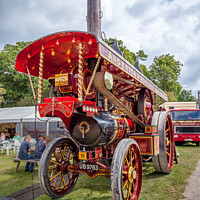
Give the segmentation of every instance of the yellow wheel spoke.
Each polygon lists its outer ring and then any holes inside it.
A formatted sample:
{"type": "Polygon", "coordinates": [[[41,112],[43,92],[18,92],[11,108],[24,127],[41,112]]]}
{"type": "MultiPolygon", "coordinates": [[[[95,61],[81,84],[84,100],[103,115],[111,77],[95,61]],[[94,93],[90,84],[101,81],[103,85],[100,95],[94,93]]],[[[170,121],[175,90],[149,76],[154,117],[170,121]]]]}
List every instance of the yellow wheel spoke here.
{"type": "Polygon", "coordinates": [[[130,149],[130,166],[132,166],[132,161],[133,157],[132,152],[130,149]]]}
{"type": "Polygon", "coordinates": [[[65,146],[63,151],[64,153],[64,157],[65,155],[67,160],[68,159],[70,155],[71,153],[72,155],[72,151],[69,149],[65,149],[68,147],[66,146],[65,146]]]}
{"type": "Polygon", "coordinates": [[[71,160],[74,156],[75,155],[71,155],[68,160],[71,160]]]}
{"type": "Polygon", "coordinates": [[[57,156],[55,151],[53,152],[54,156],[59,163],[59,158],[57,156]]]}
{"type": "Polygon", "coordinates": [[[61,171],[59,172],[51,178],[49,179],[50,181],[57,177],[60,173],[61,175],[61,171]]]}
{"type": "Polygon", "coordinates": [[[130,192],[129,193],[130,188],[130,184],[129,182],[127,195],[127,200],[129,200],[129,196],[130,192]]]}
{"type": "Polygon", "coordinates": [[[65,188],[66,184],[64,177],[65,175],[63,173],[63,179],[64,186],[65,188]]]}
{"type": "Polygon", "coordinates": [[[166,151],[166,153],[169,157],[171,155],[166,151]]]}
{"type": "Polygon", "coordinates": [[[169,127],[166,131],[165,129],[166,134],[169,130],[169,127]]]}
{"type": "Polygon", "coordinates": [[[66,146],[64,146],[63,153],[65,157],[65,154],[66,146]]]}
{"type": "Polygon", "coordinates": [[[64,157],[61,147],[59,147],[61,155],[63,160],[65,160],[64,157]]]}
{"type": "Polygon", "coordinates": [[[61,166],[61,164],[51,159],[50,162],[61,166]]]}
{"type": "Polygon", "coordinates": [[[72,152],[70,151],[68,152],[67,150],[66,155],[66,159],[70,160],[69,159],[70,154],[72,154],[72,152]]]}
{"type": "Polygon", "coordinates": [[[131,183],[129,183],[128,188],[128,192],[130,195],[130,191],[131,187],[130,188],[131,183]]]}
{"type": "Polygon", "coordinates": [[[71,174],[67,173],[69,181],[70,184],[71,181],[70,175],[71,174]]]}
{"type": "Polygon", "coordinates": [[[129,196],[131,196],[132,192],[131,194],[131,190],[129,193],[129,196]]]}
{"type": "Polygon", "coordinates": [[[123,186],[123,191],[128,182],[128,178],[123,186]]]}
{"type": "Polygon", "coordinates": [[[127,171],[123,171],[123,174],[128,174],[128,172],[127,171]]]}
{"type": "Polygon", "coordinates": [[[134,153],[134,152],[133,150],[132,153],[132,163],[135,158],[134,153]]]}
{"type": "Polygon", "coordinates": [[[53,171],[57,169],[57,167],[53,167],[55,168],[48,169],[48,172],[53,171]]]}
{"type": "Polygon", "coordinates": [[[64,178],[64,175],[62,173],[62,177],[59,187],[59,189],[61,189],[64,178]]]}
{"type": "Polygon", "coordinates": [[[55,188],[58,176],[57,176],[54,182],[53,188],[54,187],[55,188]]]}
{"type": "Polygon", "coordinates": [[[127,157],[127,156],[126,154],[126,158],[125,158],[128,166],[129,168],[129,163],[127,157]]]}

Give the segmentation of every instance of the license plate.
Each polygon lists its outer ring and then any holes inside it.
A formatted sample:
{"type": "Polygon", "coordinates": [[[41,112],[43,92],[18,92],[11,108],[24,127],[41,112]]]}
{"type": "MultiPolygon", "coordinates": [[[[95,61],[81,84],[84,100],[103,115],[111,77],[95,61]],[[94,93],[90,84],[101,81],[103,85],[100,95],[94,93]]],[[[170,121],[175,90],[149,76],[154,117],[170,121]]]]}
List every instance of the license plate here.
{"type": "Polygon", "coordinates": [[[56,88],[58,86],[67,86],[68,84],[68,74],[66,73],[64,74],[56,74],[55,77],[55,84],[56,88]]]}
{"type": "Polygon", "coordinates": [[[184,139],[184,141],[193,141],[193,139],[184,139]]]}
{"type": "Polygon", "coordinates": [[[82,160],[87,160],[87,152],[79,152],[79,159],[82,160]]]}
{"type": "Polygon", "coordinates": [[[93,170],[98,171],[99,170],[99,166],[94,164],[87,164],[81,163],[80,165],[79,163],[79,168],[85,170],[93,170]]]}

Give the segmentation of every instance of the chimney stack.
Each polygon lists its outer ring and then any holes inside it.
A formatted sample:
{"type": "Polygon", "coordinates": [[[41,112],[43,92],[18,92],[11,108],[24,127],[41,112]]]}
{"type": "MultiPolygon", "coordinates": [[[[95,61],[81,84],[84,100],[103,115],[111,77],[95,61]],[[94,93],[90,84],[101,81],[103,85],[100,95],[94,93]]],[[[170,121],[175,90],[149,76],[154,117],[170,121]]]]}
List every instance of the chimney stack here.
{"type": "Polygon", "coordinates": [[[88,4],[87,7],[87,32],[90,32],[95,34],[100,37],[101,37],[101,20],[102,16],[101,5],[101,0],[88,0],[87,3],[88,4]]]}

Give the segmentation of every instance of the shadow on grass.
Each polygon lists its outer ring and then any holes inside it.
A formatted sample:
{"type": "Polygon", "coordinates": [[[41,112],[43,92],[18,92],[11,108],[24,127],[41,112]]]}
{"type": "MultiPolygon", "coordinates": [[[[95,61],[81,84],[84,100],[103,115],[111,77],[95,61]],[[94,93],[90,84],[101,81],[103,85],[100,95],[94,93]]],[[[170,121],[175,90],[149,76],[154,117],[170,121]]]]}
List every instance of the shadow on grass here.
{"type": "Polygon", "coordinates": [[[85,175],[81,176],[78,180],[77,185],[79,187],[75,187],[74,190],[76,190],[80,189],[80,188],[84,190],[84,189],[89,190],[94,190],[100,193],[103,192],[110,192],[110,178],[107,178],[103,176],[98,176],[92,179],[89,178],[85,175]]]}
{"type": "MultiPolygon", "coordinates": [[[[65,200],[70,200],[74,199],[83,200],[94,200],[92,199],[99,200],[109,200],[111,199],[110,182],[110,178],[107,178],[103,176],[97,176],[96,178],[92,179],[88,178],[86,175],[82,175],[84,176],[79,177],[77,182],[75,186],[69,194],[67,194],[62,198],[60,199],[65,200]]],[[[51,198],[45,195],[42,196],[36,199],[38,200],[50,200],[51,198]]]]}
{"type": "Polygon", "coordinates": [[[188,147],[200,148],[200,146],[197,146],[196,143],[190,142],[184,142],[181,144],[176,144],[176,147],[180,148],[178,147],[185,147],[183,148],[188,147]]]}
{"type": "Polygon", "coordinates": [[[166,176],[167,175],[169,174],[166,174],[155,172],[155,170],[153,166],[153,163],[151,162],[147,163],[143,163],[143,180],[154,179],[155,179],[166,176]]]}
{"type": "MultiPolygon", "coordinates": [[[[24,165],[20,166],[20,167],[17,173],[15,170],[16,170],[16,163],[11,163],[7,166],[1,166],[0,177],[0,196],[6,196],[18,191],[27,187],[31,185],[32,183],[32,173],[23,171],[25,169],[24,165]]],[[[37,168],[34,173],[34,182],[38,182],[37,173],[37,168]]]]}

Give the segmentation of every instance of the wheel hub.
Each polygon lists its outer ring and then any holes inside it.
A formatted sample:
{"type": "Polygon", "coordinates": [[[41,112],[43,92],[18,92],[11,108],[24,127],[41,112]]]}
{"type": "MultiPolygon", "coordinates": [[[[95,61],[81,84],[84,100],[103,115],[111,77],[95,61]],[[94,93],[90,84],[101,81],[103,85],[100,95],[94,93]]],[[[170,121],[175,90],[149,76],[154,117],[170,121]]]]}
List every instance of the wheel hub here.
{"type": "Polygon", "coordinates": [[[135,169],[131,166],[130,168],[129,166],[128,173],[128,178],[129,182],[133,183],[131,182],[135,181],[133,180],[136,179],[136,170],[133,170],[135,169]]]}
{"type": "Polygon", "coordinates": [[[66,174],[68,172],[68,168],[69,162],[67,161],[63,161],[61,162],[60,171],[64,174],[66,174]]]}

